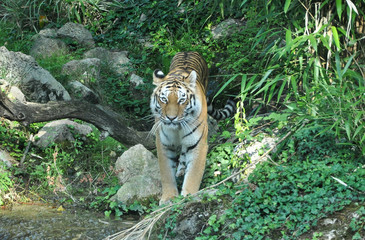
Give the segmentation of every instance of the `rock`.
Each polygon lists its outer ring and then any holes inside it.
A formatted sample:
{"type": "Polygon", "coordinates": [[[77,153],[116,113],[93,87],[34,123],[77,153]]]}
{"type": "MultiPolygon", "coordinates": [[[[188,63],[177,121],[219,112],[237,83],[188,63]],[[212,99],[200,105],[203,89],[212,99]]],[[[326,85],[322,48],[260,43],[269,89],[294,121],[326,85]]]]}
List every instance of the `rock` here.
{"type": "Polygon", "coordinates": [[[48,38],[57,38],[57,29],[47,28],[48,29],[44,29],[39,32],[37,36],[40,36],[48,38]]]}
{"type": "Polygon", "coordinates": [[[71,95],[75,98],[79,99],[83,99],[89,102],[94,104],[98,104],[100,101],[97,95],[90,89],[81,83],[77,81],[73,81],[69,83],[70,91],[71,95]]]}
{"type": "Polygon", "coordinates": [[[11,156],[10,155],[7,151],[3,150],[0,149],[0,163],[2,162],[9,168],[13,165],[18,165],[18,161],[16,160],[11,156]]]}
{"type": "Polygon", "coordinates": [[[16,100],[20,102],[25,103],[26,101],[26,99],[24,95],[19,88],[15,86],[11,86],[10,89],[9,93],[8,94],[8,98],[13,101],[14,100],[16,100]]]}
{"type": "Polygon", "coordinates": [[[44,148],[48,146],[53,143],[58,143],[66,141],[71,141],[71,142],[75,141],[74,134],[77,134],[83,137],[85,137],[92,132],[92,128],[89,126],[84,124],[80,124],[67,119],[59,120],[48,123],[35,135],[33,143],[39,147],[44,148]]]}
{"type": "Polygon", "coordinates": [[[143,79],[143,78],[133,73],[130,78],[130,82],[134,84],[135,87],[136,85],[136,87],[140,85],[143,85],[144,84],[143,79]]]}
{"type": "Polygon", "coordinates": [[[75,23],[70,22],[68,23],[67,23],[58,30],[57,33],[58,37],[61,38],[69,39],[76,42],[80,45],[87,48],[92,48],[96,45],[91,34],[83,25],[75,23]]]}
{"type": "Polygon", "coordinates": [[[88,84],[95,81],[99,80],[100,74],[100,63],[101,63],[100,59],[96,58],[85,58],[87,59],[78,60],[74,60],[67,63],[63,66],[61,74],[68,76],[68,79],[75,81],[79,81],[85,84],[88,84]]]}
{"type": "Polygon", "coordinates": [[[143,202],[151,198],[160,198],[162,190],[161,187],[160,176],[157,158],[141,144],[139,144],[132,147],[121,155],[117,160],[115,166],[115,171],[118,172],[118,178],[122,186],[115,196],[115,199],[126,204],[132,204],[135,200],[143,202]]]}
{"type": "Polygon", "coordinates": [[[137,42],[144,46],[146,48],[153,48],[154,46],[148,39],[140,38],[141,39],[137,39],[137,42]]]}
{"type": "Polygon", "coordinates": [[[69,50],[65,42],[62,41],[58,39],[49,38],[47,37],[40,36],[35,39],[32,47],[30,51],[30,55],[34,57],[43,57],[60,56],[65,54],[69,52],[69,50]]]}
{"type": "Polygon", "coordinates": [[[8,82],[2,79],[0,79],[0,90],[6,92],[9,99],[14,102],[14,101],[18,101],[24,103],[26,102],[26,99],[24,95],[18,87],[14,86],[10,86],[8,82]]]}
{"type": "MultiPolygon", "coordinates": [[[[237,159],[241,159],[245,160],[248,156],[249,158],[250,163],[254,163],[258,161],[261,157],[262,154],[259,152],[261,151],[265,152],[274,146],[278,140],[278,138],[277,137],[265,136],[261,141],[255,140],[251,142],[244,141],[240,143],[235,147],[234,154],[237,158],[237,159]]],[[[256,164],[253,164],[255,165],[251,167],[246,170],[245,175],[248,175],[247,176],[252,173],[256,166],[256,164]]],[[[266,157],[261,161],[266,161],[267,157],[266,157]]],[[[237,169],[232,172],[240,171],[237,169]]],[[[271,152],[275,153],[275,149],[271,152]]],[[[237,180],[239,179],[235,179],[233,180],[237,180]]]]}
{"type": "Polygon", "coordinates": [[[212,31],[213,39],[218,39],[230,36],[230,35],[241,30],[242,26],[244,26],[244,23],[236,19],[228,19],[220,23],[216,26],[212,28],[212,31]]]}
{"type": "MultiPolygon", "coordinates": [[[[311,239],[315,239],[316,235],[321,237],[316,239],[334,240],[341,239],[354,239],[355,232],[351,229],[351,222],[360,222],[359,216],[357,213],[361,207],[364,208],[365,204],[363,203],[352,203],[341,210],[333,213],[329,216],[325,218],[319,219],[316,225],[306,233],[298,237],[299,240],[311,239]]],[[[360,238],[355,238],[358,239],[364,239],[365,233],[365,229],[359,229],[360,238]]]]}
{"type": "Polygon", "coordinates": [[[145,22],[146,21],[148,17],[143,13],[140,15],[139,23],[145,22]]]}
{"type": "Polygon", "coordinates": [[[22,53],[9,51],[4,46],[0,48],[0,64],[3,78],[12,86],[17,86],[24,94],[29,101],[33,101],[43,103],[50,101],[63,100],[71,100],[70,96],[63,86],[46,70],[39,66],[33,57],[22,53]]]}
{"type": "Polygon", "coordinates": [[[110,51],[104,48],[98,47],[85,52],[84,57],[87,58],[99,58],[103,64],[109,67],[113,71],[118,74],[122,74],[128,71],[130,61],[127,56],[128,52],[124,51],[110,51]]]}

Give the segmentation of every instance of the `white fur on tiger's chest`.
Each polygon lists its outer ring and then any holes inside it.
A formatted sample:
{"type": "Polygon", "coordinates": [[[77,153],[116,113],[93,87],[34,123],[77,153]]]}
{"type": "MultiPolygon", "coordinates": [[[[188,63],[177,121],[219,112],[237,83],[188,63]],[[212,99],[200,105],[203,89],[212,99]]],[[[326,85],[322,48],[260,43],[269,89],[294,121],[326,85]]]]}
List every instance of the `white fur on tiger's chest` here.
{"type": "Polygon", "coordinates": [[[163,125],[159,128],[159,133],[161,141],[164,145],[169,146],[181,146],[182,148],[187,147],[196,143],[202,134],[198,131],[191,133],[192,129],[196,126],[189,126],[187,125],[183,127],[181,125],[178,127],[171,127],[163,125]]]}

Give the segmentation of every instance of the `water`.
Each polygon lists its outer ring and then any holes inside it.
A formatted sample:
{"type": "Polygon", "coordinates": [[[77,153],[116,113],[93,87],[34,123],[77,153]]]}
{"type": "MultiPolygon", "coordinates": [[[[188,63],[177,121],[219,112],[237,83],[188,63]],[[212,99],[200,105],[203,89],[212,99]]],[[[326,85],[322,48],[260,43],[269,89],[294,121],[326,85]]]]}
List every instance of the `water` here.
{"type": "Polygon", "coordinates": [[[131,216],[123,218],[119,220],[110,219],[106,219],[102,213],[97,213],[86,210],[69,210],[61,211],[48,205],[32,203],[28,205],[24,204],[14,205],[11,210],[0,210],[0,240],[32,240],[30,239],[44,240],[48,239],[57,240],[65,239],[66,240],[101,239],[130,227],[137,222],[136,217],[131,216]]]}

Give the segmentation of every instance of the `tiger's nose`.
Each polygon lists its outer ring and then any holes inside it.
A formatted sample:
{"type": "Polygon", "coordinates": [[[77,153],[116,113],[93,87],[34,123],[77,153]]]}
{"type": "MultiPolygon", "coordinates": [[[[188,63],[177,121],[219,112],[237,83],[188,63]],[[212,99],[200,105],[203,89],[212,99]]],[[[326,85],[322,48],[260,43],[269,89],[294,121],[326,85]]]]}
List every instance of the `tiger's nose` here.
{"type": "Polygon", "coordinates": [[[172,123],[174,119],[175,120],[177,117],[178,116],[171,116],[173,117],[167,116],[168,120],[169,119],[172,123]]]}

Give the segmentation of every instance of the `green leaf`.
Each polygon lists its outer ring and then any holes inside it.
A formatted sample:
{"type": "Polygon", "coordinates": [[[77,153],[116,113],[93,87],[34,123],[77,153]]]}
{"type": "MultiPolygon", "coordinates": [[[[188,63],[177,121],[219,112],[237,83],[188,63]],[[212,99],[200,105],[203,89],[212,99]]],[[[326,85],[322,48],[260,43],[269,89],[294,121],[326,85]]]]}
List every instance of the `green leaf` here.
{"type": "Polygon", "coordinates": [[[251,91],[253,92],[257,90],[257,89],[261,87],[261,86],[266,80],[271,73],[274,69],[269,69],[265,74],[262,79],[261,79],[259,83],[256,84],[256,87],[251,91]]]}
{"type": "Polygon", "coordinates": [[[322,35],[321,34],[320,38],[323,44],[327,49],[328,50],[332,51],[331,50],[331,49],[328,42],[328,34],[326,37],[322,35]]]}
{"type": "Polygon", "coordinates": [[[341,75],[343,76],[347,71],[351,63],[354,56],[353,54],[352,57],[351,55],[349,59],[346,64],[346,65],[342,71],[341,75]]]}
{"type": "Polygon", "coordinates": [[[291,37],[292,33],[291,30],[287,29],[286,32],[286,45],[288,46],[292,41],[292,35],[291,37]]]}
{"type": "Polygon", "coordinates": [[[341,82],[342,80],[342,75],[341,66],[341,62],[339,54],[339,52],[337,52],[336,51],[335,56],[336,70],[339,78],[340,80],[341,82]]]}
{"type": "Polygon", "coordinates": [[[314,61],[314,79],[316,83],[318,83],[319,77],[319,71],[321,66],[320,65],[320,61],[318,57],[316,57],[314,61]]]}
{"type": "Polygon", "coordinates": [[[289,7],[291,2],[291,0],[286,0],[284,6],[284,13],[287,13],[289,7]]]}
{"type": "Polygon", "coordinates": [[[317,47],[317,41],[313,35],[309,35],[309,39],[312,47],[313,47],[316,52],[317,52],[318,48],[317,47]]]}
{"type": "Polygon", "coordinates": [[[228,84],[229,84],[239,76],[239,74],[236,74],[227,81],[225,83],[218,91],[213,98],[213,100],[226,88],[228,84]]]}
{"type": "Polygon", "coordinates": [[[342,0],[336,0],[336,7],[337,13],[339,17],[340,21],[341,20],[342,8],[342,0]]]}
{"type": "Polygon", "coordinates": [[[365,123],[361,125],[355,130],[353,137],[354,139],[356,137],[358,133],[359,133],[365,129],[365,123]]]}
{"type": "Polygon", "coordinates": [[[341,49],[340,44],[339,37],[336,27],[333,26],[331,27],[334,41],[338,51],[342,50],[341,49]]]}
{"type": "Polygon", "coordinates": [[[349,120],[345,122],[345,128],[348,139],[351,140],[351,131],[350,124],[350,120],[349,120]]]}
{"type": "Polygon", "coordinates": [[[296,81],[297,77],[295,76],[289,76],[289,80],[293,89],[293,93],[297,96],[298,94],[298,90],[297,88],[298,82],[296,81]]]}
{"type": "Polygon", "coordinates": [[[283,82],[279,90],[277,98],[277,103],[279,103],[280,99],[281,96],[285,86],[286,86],[287,82],[288,81],[283,81],[283,82]]]}

